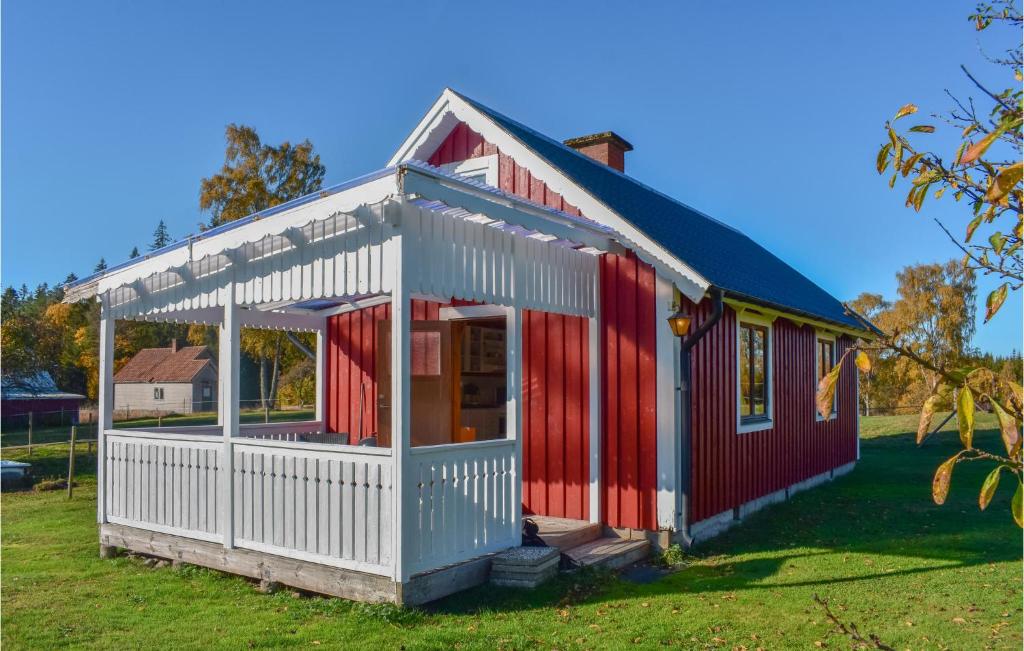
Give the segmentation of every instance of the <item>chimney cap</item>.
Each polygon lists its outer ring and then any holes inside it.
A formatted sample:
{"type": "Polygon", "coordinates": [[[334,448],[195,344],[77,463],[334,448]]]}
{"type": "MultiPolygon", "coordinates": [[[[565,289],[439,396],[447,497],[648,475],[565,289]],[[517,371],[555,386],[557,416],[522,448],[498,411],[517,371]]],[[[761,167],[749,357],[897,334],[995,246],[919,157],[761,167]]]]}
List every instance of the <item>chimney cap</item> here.
{"type": "Polygon", "coordinates": [[[564,144],[575,149],[592,145],[606,143],[617,145],[624,152],[632,151],[633,147],[630,143],[613,131],[607,131],[568,139],[564,141],[564,144]]]}

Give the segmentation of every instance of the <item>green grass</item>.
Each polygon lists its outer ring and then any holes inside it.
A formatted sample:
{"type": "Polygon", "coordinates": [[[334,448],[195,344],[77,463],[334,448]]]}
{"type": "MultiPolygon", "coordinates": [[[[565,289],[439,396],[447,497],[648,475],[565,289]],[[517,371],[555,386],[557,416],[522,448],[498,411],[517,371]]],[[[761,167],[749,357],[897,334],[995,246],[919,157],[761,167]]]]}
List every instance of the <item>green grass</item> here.
{"type": "MultiPolygon", "coordinates": [[[[930,502],[930,477],[936,465],[956,449],[956,435],[947,430],[918,450],[913,444],[914,417],[865,418],[861,462],[852,474],[764,511],[685,558],[677,571],[646,585],[602,575],[565,575],[535,592],[482,587],[417,610],[361,605],[336,599],[258,594],[249,581],[202,569],[149,569],[136,559],[98,560],[93,477],[86,474],[71,503],[60,493],[5,494],[2,504],[3,600],[2,642],[5,649],[76,647],[105,648],[266,648],[286,646],[345,648],[573,649],[578,648],[816,648],[849,649],[851,643],[832,634],[812,595],[828,597],[839,616],[879,635],[898,649],[1021,649],[1021,533],[1008,514],[1011,482],[1005,480],[988,512],[978,512],[975,498],[986,468],[980,465],[957,467],[949,500],[942,508],[930,502]]],[[[982,417],[978,440],[985,446],[999,446],[992,418],[982,417]]],[[[66,460],[57,449],[34,459],[59,469],[66,460]]],[[[94,468],[81,457],[77,465],[88,474],[94,468]]]]}
{"type": "MultiPolygon", "coordinates": [[[[217,414],[213,412],[202,412],[193,414],[169,415],[159,420],[154,417],[139,418],[115,421],[114,428],[141,428],[163,426],[178,426],[209,425],[217,423],[217,414]]],[[[33,443],[61,442],[70,440],[70,423],[60,426],[52,425],[38,426],[33,429],[33,443]]],[[[303,409],[273,410],[269,411],[269,422],[279,422],[311,420],[316,416],[313,408],[303,409]]],[[[5,428],[0,443],[3,447],[22,446],[28,443],[27,427],[5,428]]],[[[264,412],[260,409],[245,409],[240,412],[240,423],[255,423],[264,422],[264,412]]],[[[81,439],[87,438],[96,439],[96,423],[81,423],[78,428],[77,436],[81,439]]]]}

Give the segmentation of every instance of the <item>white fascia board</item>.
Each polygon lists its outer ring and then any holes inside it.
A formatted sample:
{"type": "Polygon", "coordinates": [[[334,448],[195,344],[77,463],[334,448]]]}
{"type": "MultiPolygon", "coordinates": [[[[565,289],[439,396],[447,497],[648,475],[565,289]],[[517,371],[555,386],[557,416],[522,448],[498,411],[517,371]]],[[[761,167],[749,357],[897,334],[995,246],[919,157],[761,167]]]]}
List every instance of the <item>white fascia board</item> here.
{"type": "Polygon", "coordinates": [[[382,177],[274,215],[253,221],[243,226],[206,238],[199,236],[190,247],[183,246],[159,255],[153,256],[99,278],[97,294],[146,278],[154,274],[180,267],[192,261],[235,249],[246,243],[257,241],[268,235],[278,235],[294,227],[302,226],[315,219],[322,219],[339,212],[352,212],[362,205],[376,203],[397,195],[397,174],[388,174],[382,177]]]}
{"type": "Polygon", "coordinates": [[[652,265],[675,284],[678,289],[693,302],[699,303],[711,283],[698,273],[649,237],[645,233],[584,190],[560,171],[512,136],[487,116],[470,105],[450,89],[446,89],[390,160],[388,166],[414,159],[421,160],[446,137],[459,121],[463,122],[504,153],[529,170],[531,174],[578,208],[589,218],[613,228],[624,237],[642,260],[652,265]]]}
{"type": "MultiPolygon", "coordinates": [[[[324,328],[325,316],[317,314],[302,314],[283,312],[264,311],[253,309],[240,308],[237,313],[241,326],[255,329],[284,330],[296,332],[314,332],[324,328]]],[[[189,310],[173,311],[133,317],[127,320],[152,322],[202,324],[207,325],[220,325],[224,320],[224,307],[208,307],[189,310]]]]}

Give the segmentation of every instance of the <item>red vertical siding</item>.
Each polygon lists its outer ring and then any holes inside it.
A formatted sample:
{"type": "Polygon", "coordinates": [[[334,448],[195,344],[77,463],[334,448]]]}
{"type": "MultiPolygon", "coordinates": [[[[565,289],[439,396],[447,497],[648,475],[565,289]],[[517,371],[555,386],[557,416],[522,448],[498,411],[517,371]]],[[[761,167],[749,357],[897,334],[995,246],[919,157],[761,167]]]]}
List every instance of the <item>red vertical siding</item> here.
{"type": "Polygon", "coordinates": [[[523,314],[523,451],[523,505],[527,513],[581,519],[589,519],[589,448],[588,443],[589,423],[589,335],[587,319],[527,310],[523,314]]]}
{"type": "MultiPolygon", "coordinates": [[[[693,423],[691,460],[692,486],[690,522],[696,522],[854,460],[856,456],[856,380],[853,365],[844,366],[837,394],[837,418],[827,421],[817,421],[814,411],[815,377],[815,329],[809,326],[799,326],[783,318],[775,319],[772,329],[772,375],[773,427],[767,430],[738,434],[737,429],[737,392],[736,365],[737,315],[727,306],[722,319],[692,350],[693,423]]],[[[698,323],[708,316],[710,309],[707,300],[694,310],[698,323]]],[[[853,343],[845,335],[837,340],[837,357],[853,343]]]]}
{"type": "MultiPolygon", "coordinates": [[[[360,386],[363,385],[363,437],[375,433],[377,420],[377,381],[376,354],[378,342],[377,321],[390,319],[390,302],[329,317],[327,329],[327,374],[325,412],[327,432],[350,432],[352,443],[357,439],[359,423],[360,386]]],[[[437,320],[440,303],[414,300],[411,307],[413,320],[437,320]]]]}
{"type": "Polygon", "coordinates": [[[503,153],[494,145],[486,141],[464,123],[460,122],[439,146],[427,161],[432,165],[438,166],[477,157],[495,154],[499,155],[499,168],[498,172],[500,189],[577,216],[581,214],[579,209],[563,199],[560,194],[552,191],[541,181],[533,177],[527,169],[519,165],[509,156],[503,153]]]}
{"type": "Polygon", "coordinates": [[[631,256],[609,255],[601,257],[602,397],[603,521],[612,526],[653,530],[657,528],[656,499],[656,457],[657,415],[656,411],[655,274],[654,269],[631,256]]]}
{"type": "MultiPolygon", "coordinates": [[[[587,319],[526,310],[523,314],[523,419],[523,506],[528,513],[583,519],[589,518],[589,359],[589,339],[587,319]]],[[[428,160],[431,165],[443,165],[475,157],[499,154],[499,187],[503,190],[576,215],[581,213],[528,171],[464,124],[460,122],[428,160]]]]}
{"type": "MultiPolygon", "coordinates": [[[[602,342],[604,361],[602,365],[603,461],[603,521],[611,526],[656,529],[656,410],[655,277],[653,269],[633,257],[603,256],[602,268],[602,342]]],[[[587,320],[526,311],[524,315],[524,468],[524,507],[536,513],[582,518],[589,517],[587,483],[589,474],[586,432],[589,428],[587,320]]],[[[427,161],[436,166],[490,154],[499,154],[499,188],[577,216],[581,212],[528,171],[460,122],[427,161]]]]}

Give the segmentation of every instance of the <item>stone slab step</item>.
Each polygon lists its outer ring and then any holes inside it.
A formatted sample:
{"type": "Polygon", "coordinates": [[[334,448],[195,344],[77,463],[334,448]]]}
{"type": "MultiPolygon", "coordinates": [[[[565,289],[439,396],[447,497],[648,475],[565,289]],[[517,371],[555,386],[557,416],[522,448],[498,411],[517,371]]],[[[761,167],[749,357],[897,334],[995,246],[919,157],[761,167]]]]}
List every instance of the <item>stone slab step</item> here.
{"type": "Polygon", "coordinates": [[[646,540],[631,540],[614,537],[604,537],[584,543],[566,551],[567,555],[582,566],[597,566],[612,569],[619,569],[637,562],[647,557],[650,552],[650,543],[646,540]]]}
{"type": "Polygon", "coordinates": [[[539,535],[544,542],[551,547],[555,547],[564,552],[569,549],[600,538],[603,532],[603,527],[599,524],[576,520],[546,516],[528,516],[536,522],[540,528],[539,535]]]}

